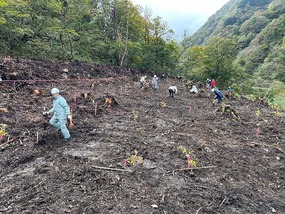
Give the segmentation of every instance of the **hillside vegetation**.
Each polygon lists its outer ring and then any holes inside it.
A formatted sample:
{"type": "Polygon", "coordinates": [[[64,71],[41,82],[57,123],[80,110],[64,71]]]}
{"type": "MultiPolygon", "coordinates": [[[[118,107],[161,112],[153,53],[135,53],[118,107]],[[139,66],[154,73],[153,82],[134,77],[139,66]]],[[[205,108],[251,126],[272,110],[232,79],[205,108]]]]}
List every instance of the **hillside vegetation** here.
{"type": "MultiPolygon", "coordinates": [[[[210,17],[208,21],[191,37],[191,45],[205,45],[210,38],[217,36],[231,39],[236,45],[237,54],[235,58],[235,63],[246,73],[256,80],[252,84],[261,88],[267,88],[276,87],[277,81],[285,83],[285,76],[284,72],[285,66],[285,36],[285,4],[284,0],[231,0],[221,9],[217,13],[210,17]]],[[[279,94],[284,94],[284,84],[279,94]]],[[[263,96],[267,93],[263,91],[263,96]]]]}
{"type": "Polygon", "coordinates": [[[0,2],[0,54],[5,56],[34,58],[38,59],[61,60],[88,62],[100,65],[115,65],[127,68],[133,68],[158,74],[163,73],[203,82],[208,78],[213,78],[217,80],[222,90],[231,85],[238,94],[254,95],[251,97],[266,99],[273,107],[285,109],[283,98],[285,93],[285,77],[284,73],[285,63],[285,41],[284,37],[285,25],[285,5],[284,0],[231,0],[215,14],[192,36],[186,36],[181,43],[175,41],[173,32],[161,17],[154,17],[149,9],[144,9],[139,5],[134,5],[130,0],[88,0],[84,1],[30,0],[6,0],[0,2]]]}

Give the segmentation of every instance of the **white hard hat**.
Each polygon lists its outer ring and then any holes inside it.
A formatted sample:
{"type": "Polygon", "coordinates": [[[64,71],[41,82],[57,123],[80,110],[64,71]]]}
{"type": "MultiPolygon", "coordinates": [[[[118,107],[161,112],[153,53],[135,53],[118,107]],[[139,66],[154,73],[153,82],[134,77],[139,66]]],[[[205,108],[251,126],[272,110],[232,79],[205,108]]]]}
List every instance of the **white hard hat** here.
{"type": "Polygon", "coordinates": [[[156,75],[153,76],[156,77],[156,75]]]}
{"type": "Polygon", "coordinates": [[[68,69],[64,68],[66,69],[63,69],[64,74],[65,73],[68,73],[68,69]]]}
{"type": "Polygon", "coordinates": [[[215,89],[213,88],[212,87],[211,92],[214,92],[215,89]]]}
{"type": "Polygon", "coordinates": [[[53,95],[56,94],[60,92],[58,88],[53,88],[51,91],[52,96],[53,95]]]}

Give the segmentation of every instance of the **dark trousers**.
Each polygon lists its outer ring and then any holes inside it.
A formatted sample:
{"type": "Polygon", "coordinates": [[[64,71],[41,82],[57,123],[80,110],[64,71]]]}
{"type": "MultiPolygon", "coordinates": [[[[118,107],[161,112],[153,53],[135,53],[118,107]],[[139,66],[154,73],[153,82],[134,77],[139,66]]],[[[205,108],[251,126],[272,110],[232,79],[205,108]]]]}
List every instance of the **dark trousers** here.
{"type": "Polygon", "coordinates": [[[169,95],[170,97],[174,97],[175,92],[171,89],[169,89],[169,95]]]}

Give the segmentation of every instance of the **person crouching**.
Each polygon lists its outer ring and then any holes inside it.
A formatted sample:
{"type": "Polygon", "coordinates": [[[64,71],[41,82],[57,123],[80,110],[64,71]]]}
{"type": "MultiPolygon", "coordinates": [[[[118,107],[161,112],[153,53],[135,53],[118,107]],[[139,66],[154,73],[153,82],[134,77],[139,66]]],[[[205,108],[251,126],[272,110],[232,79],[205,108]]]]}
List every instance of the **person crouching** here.
{"type": "Polygon", "coordinates": [[[224,96],[222,92],[217,89],[213,89],[215,88],[211,89],[211,93],[212,91],[215,95],[215,96],[214,100],[218,100],[218,105],[222,103],[223,102],[223,98],[224,96]]]}
{"type": "Polygon", "coordinates": [[[169,96],[173,98],[175,93],[176,95],[177,93],[177,87],[175,86],[171,86],[168,88],[169,92],[169,96]]]}

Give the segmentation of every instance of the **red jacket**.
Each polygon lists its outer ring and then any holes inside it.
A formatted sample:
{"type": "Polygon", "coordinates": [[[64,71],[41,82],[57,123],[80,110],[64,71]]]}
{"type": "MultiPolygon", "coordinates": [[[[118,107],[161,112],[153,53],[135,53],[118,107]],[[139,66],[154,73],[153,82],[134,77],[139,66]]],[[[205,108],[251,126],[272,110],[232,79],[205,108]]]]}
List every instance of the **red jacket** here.
{"type": "Polygon", "coordinates": [[[216,81],[213,79],[211,82],[211,84],[212,88],[216,87],[216,81]]]}

